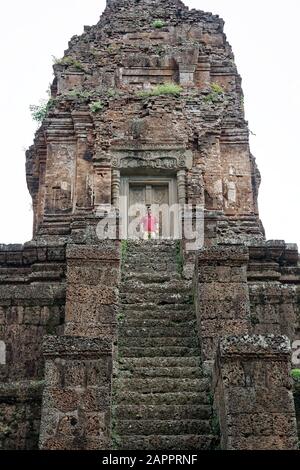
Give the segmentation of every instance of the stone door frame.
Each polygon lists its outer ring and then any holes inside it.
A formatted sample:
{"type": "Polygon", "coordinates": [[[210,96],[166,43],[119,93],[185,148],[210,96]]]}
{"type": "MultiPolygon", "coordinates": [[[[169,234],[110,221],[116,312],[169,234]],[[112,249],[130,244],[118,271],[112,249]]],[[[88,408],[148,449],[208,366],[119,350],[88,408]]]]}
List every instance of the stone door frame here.
{"type": "MultiPolygon", "coordinates": [[[[120,186],[120,196],[125,196],[125,201],[121,201],[120,206],[120,211],[125,218],[124,212],[126,212],[126,221],[127,227],[129,222],[129,217],[128,213],[130,202],[130,185],[145,186],[145,192],[147,192],[147,186],[163,186],[168,189],[168,203],[169,207],[173,206],[178,203],[178,187],[176,177],[176,175],[170,176],[145,176],[121,175],[120,186]]],[[[152,203],[149,201],[147,201],[147,197],[145,194],[145,206],[152,203]]]]}
{"type": "Polygon", "coordinates": [[[166,146],[153,147],[145,146],[138,149],[127,147],[113,149],[112,160],[112,204],[117,210],[119,209],[121,185],[121,175],[125,174],[129,175],[134,173],[134,170],[144,171],[146,175],[151,178],[155,178],[155,174],[159,171],[162,177],[169,178],[173,175],[177,181],[177,202],[183,206],[186,202],[186,177],[187,171],[191,169],[193,164],[193,156],[191,151],[176,147],[166,146]],[[150,175],[153,171],[153,176],[150,175]]]}

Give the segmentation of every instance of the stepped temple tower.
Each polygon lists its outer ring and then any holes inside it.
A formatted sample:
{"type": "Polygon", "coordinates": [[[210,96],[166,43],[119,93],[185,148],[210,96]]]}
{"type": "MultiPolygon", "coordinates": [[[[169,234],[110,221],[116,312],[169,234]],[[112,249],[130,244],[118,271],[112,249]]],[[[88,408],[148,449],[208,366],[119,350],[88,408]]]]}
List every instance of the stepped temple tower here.
{"type": "Polygon", "coordinates": [[[23,245],[0,245],[0,449],[179,449],[297,449],[300,420],[300,385],[296,378],[300,357],[300,273],[298,247],[281,241],[266,241],[257,206],[260,175],[249,147],[249,132],[244,116],[243,93],[232,50],[223,31],[223,20],[209,13],[189,9],[179,0],[109,0],[98,24],[85,28],[83,35],[72,38],[63,58],[55,62],[51,96],[32,147],[26,152],[26,175],[34,211],[33,240],[23,245]]]}

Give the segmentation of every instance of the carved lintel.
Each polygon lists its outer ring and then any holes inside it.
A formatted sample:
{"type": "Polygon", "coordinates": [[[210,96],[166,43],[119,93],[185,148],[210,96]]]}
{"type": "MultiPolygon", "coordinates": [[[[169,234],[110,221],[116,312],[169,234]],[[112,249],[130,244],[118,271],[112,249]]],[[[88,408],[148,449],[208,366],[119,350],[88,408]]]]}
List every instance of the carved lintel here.
{"type": "Polygon", "coordinates": [[[156,151],[116,152],[112,158],[111,162],[112,168],[118,169],[139,168],[147,168],[171,170],[190,169],[192,165],[192,161],[193,157],[190,151],[177,150],[156,152],[156,151]]]}

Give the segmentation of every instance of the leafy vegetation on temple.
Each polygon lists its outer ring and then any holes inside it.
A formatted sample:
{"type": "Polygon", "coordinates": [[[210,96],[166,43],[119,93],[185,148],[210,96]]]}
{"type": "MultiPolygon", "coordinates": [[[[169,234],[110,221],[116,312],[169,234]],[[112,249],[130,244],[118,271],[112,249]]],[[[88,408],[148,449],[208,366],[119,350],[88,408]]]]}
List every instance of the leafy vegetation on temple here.
{"type": "Polygon", "coordinates": [[[94,95],[94,93],[90,91],[79,89],[74,89],[76,90],[71,90],[64,94],[63,97],[69,98],[73,98],[78,100],[85,101],[90,100],[94,95]]]}
{"type": "Polygon", "coordinates": [[[119,96],[119,92],[113,88],[109,88],[107,91],[107,96],[110,98],[115,98],[119,96]]]}
{"type": "Polygon", "coordinates": [[[128,245],[128,241],[126,240],[122,240],[121,243],[121,258],[123,262],[125,262],[127,257],[128,245]]]}
{"type": "Polygon", "coordinates": [[[294,380],[298,382],[300,382],[300,369],[294,369],[291,371],[291,375],[294,380]]]}
{"type": "Polygon", "coordinates": [[[179,96],[183,90],[183,88],[175,83],[171,82],[167,82],[167,83],[159,85],[156,86],[148,90],[146,90],[138,92],[138,95],[142,97],[158,96],[167,95],[179,96]]]}
{"type": "Polygon", "coordinates": [[[109,45],[108,45],[107,49],[110,54],[115,54],[119,52],[121,47],[120,44],[113,43],[109,45]]]}
{"type": "Polygon", "coordinates": [[[165,22],[163,20],[159,19],[158,19],[156,20],[152,23],[152,26],[157,29],[160,29],[164,27],[165,26],[165,22]]]}
{"type": "Polygon", "coordinates": [[[56,65],[63,65],[73,67],[81,71],[85,71],[85,68],[83,64],[79,61],[73,58],[74,57],[67,56],[60,59],[57,58],[53,56],[53,63],[56,65]]]}
{"type": "Polygon", "coordinates": [[[30,110],[33,120],[41,124],[46,117],[50,109],[54,106],[55,102],[55,100],[51,98],[50,100],[46,101],[47,100],[42,100],[39,105],[30,105],[30,110]]]}
{"type": "Polygon", "coordinates": [[[100,112],[103,108],[104,105],[103,105],[102,101],[98,100],[99,101],[95,101],[91,103],[89,107],[90,107],[91,112],[96,114],[96,113],[100,112]]]}
{"type": "Polygon", "coordinates": [[[210,85],[211,89],[211,92],[204,98],[206,102],[214,103],[220,101],[220,98],[222,98],[224,94],[224,90],[219,84],[214,82],[210,85]]]}
{"type": "Polygon", "coordinates": [[[214,93],[218,94],[222,94],[224,93],[224,89],[217,83],[214,82],[211,84],[211,88],[214,93]]]}

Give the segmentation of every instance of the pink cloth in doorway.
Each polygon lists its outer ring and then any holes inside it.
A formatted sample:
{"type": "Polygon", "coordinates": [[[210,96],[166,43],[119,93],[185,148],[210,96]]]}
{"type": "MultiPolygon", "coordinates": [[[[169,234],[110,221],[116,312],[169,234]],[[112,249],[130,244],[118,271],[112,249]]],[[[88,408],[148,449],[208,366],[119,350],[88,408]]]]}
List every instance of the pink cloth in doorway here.
{"type": "Polygon", "coordinates": [[[143,230],[147,232],[155,232],[156,230],[157,220],[155,216],[146,214],[148,215],[143,217],[141,223],[143,227],[143,230]]]}

